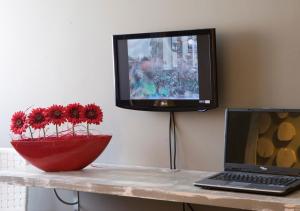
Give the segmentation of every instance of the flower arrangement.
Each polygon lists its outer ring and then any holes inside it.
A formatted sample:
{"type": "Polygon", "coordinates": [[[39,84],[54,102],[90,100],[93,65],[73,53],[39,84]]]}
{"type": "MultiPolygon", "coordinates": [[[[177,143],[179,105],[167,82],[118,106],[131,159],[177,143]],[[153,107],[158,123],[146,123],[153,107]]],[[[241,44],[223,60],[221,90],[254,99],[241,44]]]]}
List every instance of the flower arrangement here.
{"type": "Polygon", "coordinates": [[[10,128],[14,136],[11,144],[18,153],[31,164],[40,169],[48,172],[59,171],[71,171],[83,169],[95,160],[105,149],[112,137],[111,135],[99,134],[92,133],[91,125],[100,125],[103,121],[103,113],[101,108],[94,103],[85,105],[78,103],[73,103],[66,106],[58,105],[53,105],[47,108],[34,108],[25,112],[20,110],[12,115],[10,128]]]}
{"type": "Polygon", "coordinates": [[[34,108],[27,114],[22,111],[18,111],[12,115],[10,128],[12,133],[19,136],[18,140],[25,140],[37,138],[56,137],[72,136],[81,135],[92,135],[91,132],[90,125],[94,124],[99,126],[103,121],[103,113],[101,107],[93,103],[84,106],[79,103],[73,103],[66,106],[58,105],[53,105],[47,108],[34,108]],[[55,133],[49,132],[51,128],[50,125],[55,126],[55,133]],[[26,135],[29,131],[30,139],[26,135]],[[66,129],[60,129],[66,127],[66,129]]]}

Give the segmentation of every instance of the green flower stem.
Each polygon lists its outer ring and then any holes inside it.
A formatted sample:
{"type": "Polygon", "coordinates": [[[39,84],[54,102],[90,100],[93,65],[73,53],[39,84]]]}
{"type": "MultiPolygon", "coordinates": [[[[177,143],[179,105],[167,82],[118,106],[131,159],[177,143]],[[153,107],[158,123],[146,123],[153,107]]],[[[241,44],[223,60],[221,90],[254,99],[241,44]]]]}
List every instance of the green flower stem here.
{"type": "Polygon", "coordinates": [[[43,131],[44,139],[46,137],[46,133],[44,128],[42,129],[43,131]]]}
{"type": "Polygon", "coordinates": [[[56,135],[58,138],[58,125],[56,123],[55,127],[56,125],[56,135]]]}
{"type": "Polygon", "coordinates": [[[31,127],[29,127],[30,134],[32,139],[33,139],[33,133],[31,127]]]}
{"type": "Polygon", "coordinates": [[[72,124],[72,131],[74,137],[75,135],[75,126],[76,125],[72,124]]]}

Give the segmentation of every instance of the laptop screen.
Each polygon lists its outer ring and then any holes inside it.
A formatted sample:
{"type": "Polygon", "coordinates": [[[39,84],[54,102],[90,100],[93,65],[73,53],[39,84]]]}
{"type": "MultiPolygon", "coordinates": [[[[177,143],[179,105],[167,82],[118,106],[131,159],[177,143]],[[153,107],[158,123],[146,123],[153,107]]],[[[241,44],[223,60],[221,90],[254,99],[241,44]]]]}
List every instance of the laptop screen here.
{"type": "Polygon", "coordinates": [[[225,163],[238,164],[244,164],[275,167],[300,169],[300,163],[298,157],[300,157],[300,110],[284,110],[268,109],[260,110],[238,109],[227,109],[226,128],[226,136],[225,163]]]}

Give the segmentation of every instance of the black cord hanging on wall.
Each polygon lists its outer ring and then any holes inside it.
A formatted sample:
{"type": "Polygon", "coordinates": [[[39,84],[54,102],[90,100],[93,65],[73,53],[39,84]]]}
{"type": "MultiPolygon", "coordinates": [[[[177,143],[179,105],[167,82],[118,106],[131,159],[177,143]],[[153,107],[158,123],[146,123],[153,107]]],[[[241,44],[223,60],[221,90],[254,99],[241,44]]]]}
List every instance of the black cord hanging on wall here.
{"type": "Polygon", "coordinates": [[[77,205],[77,211],[80,211],[80,202],[79,191],[77,191],[77,201],[75,202],[68,202],[62,199],[58,194],[56,189],[53,189],[56,197],[60,202],[66,205],[73,206],[73,205],[77,205]]]}
{"type": "Polygon", "coordinates": [[[176,163],[177,149],[176,131],[176,127],[175,114],[174,112],[170,112],[169,127],[169,150],[170,168],[172,170],[177,169],[176,163]]]}
{"type": "MultiPolygon", "coordinates": [[[[176,162],[177,154],[177,147],[176,128],[175,112],[170,112],[169,125],[169,150],[170,168],[172,170],[176,170],[177,168],[176,162]]],[[[186,205],[191,211],[195,211],[194,210],[191,204],[187,203],[182,203],[182,210],[185,211],[186,205]]],[[[201,111],[204,112],[206,111],[201,111]]]]}
{"type": "Polygon", "coordinates": [[[193,211],[194,211],[194,209],[191,204],[187,203],[182,203],[182,211],[185,211],[186,209],[185,210],[186,206],[187,205],[190,210],[193,211]]]}

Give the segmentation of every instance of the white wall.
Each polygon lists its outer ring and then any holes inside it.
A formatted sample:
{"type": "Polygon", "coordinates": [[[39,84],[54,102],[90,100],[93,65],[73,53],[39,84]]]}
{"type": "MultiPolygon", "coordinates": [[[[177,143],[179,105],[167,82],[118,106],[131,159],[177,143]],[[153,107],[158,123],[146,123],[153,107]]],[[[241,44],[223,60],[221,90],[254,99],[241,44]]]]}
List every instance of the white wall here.
{"type": "MultiPolygon", "coordinates": [[[[223,116],[224,108],[228,106],[239,107],[300,107],[300,100],[297,96],[300,73],[298,69],[300,58],[300,26],[300,0],[168,0],[60,0],[0,0],[0,146],[10,146],[9,123],[11,114],[16,110],[25,109],[30,106],[47,106],[54,103],[65,104],[76,101],[83,103],[95,102],[103,106],[105,121],[101,129],[105,133],[113,133],[112,142],[98,161],[111,163],[168,167],[167,140],[168,114],[125,110],[114,107],[113,73],[111,39],[111,34],[204,28],[211,27],[217,28],[218,44],[220,109],[204,113],[176,113],[179,127],[179,167],[187,169],[218,170],[222,168],[224,146],[223,141],[224,120],[223,116]]],[[[38,209],[32,198],[30,202],[31,210],[38,209]]],[[[41,195],[41,190],[33,190],[33,196],[41,195]]],[[[43,205],[49,195],[44,191],[43,205]]],[[[87,194],[85,200],[91,200],[87,194]]]]}

